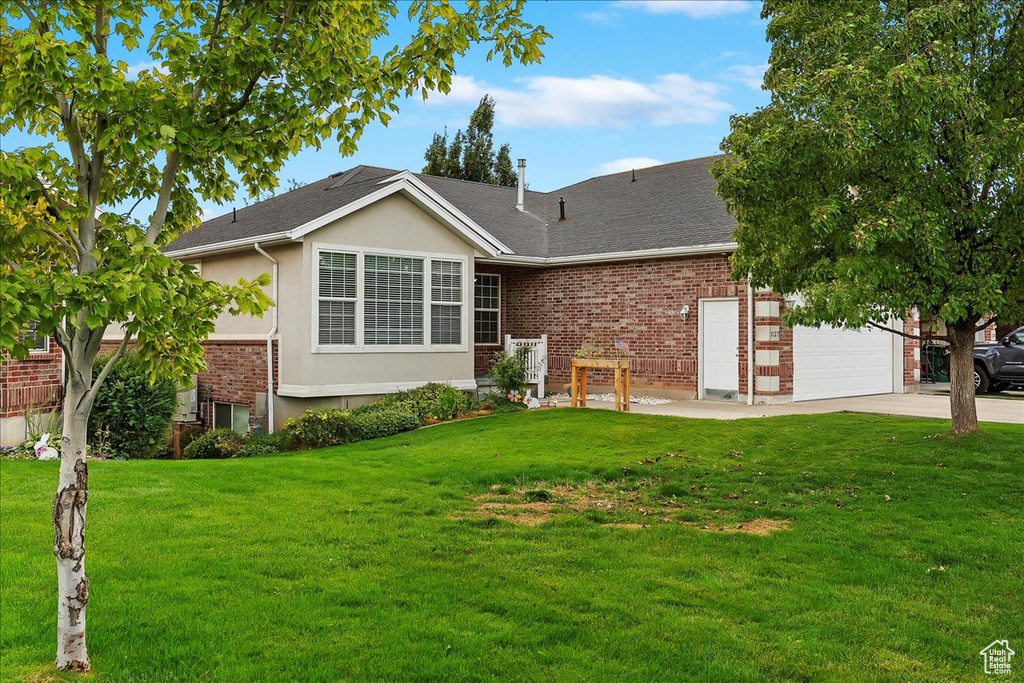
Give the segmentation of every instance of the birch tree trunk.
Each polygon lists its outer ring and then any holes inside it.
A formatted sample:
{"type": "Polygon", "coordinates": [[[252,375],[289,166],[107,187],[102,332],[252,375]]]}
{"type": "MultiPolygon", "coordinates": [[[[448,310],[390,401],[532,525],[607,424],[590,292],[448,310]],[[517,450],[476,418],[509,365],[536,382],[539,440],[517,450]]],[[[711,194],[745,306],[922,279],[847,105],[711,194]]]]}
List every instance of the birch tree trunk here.
{"type": "Polygon", "coordinates": [[[978,432],[978,423],[975,399],[973,352],[974,346],[975,323],[969,320],[959,322],[947,328],[950,344],[950,402],[953,434],[962,434],[978,432]]]}
{"type": "MultiPolygon", "coordinates": [[[[89,583],[85,570],[85,528],[88,493],[88,478],[86,456],[88,413],[87,384],[81,381],[82,374],[71,372],[66,383],[60,465],[59,482],[53,506],[54,544],[58,577],[58,607],[56,667],[72,671],[90,671],[90,665],[86,645],[86,608],[89,597],[89,583]]],[[[86,377],[92,377],[90,368],[86,377]]]]}

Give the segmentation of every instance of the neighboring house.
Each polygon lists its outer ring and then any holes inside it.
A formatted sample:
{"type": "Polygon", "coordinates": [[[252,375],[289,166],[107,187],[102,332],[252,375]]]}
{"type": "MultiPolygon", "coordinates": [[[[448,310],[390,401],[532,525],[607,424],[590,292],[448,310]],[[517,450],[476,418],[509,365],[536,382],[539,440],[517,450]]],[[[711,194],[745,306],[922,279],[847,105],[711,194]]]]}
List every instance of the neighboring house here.
{"type": "Polygon", "coordinates": [[[917,343],[878,330],[787,329],[779,319],[787,303],[779,296],[730,279],[733,221],[715,192],[708,166],[716,156],[599,177],[546,193],[523,190],[522,167],[519,188],[505,188],[363,165],[209,221],[168,246],[167,253],[197,266],[205,277],[226,282],[274,271],[274,283],[267,291],[279,304],[262,319],[223,316],[205,346],[208,371],[198,376],[200,409],[207,423],[242,425],[248,417],[271,414],[275,425],[311,406],[354,406],[378,396],[435,380],[473,390],[507,333],[517,338],[548,336],[548,388],[558,390],[568,382],[571,359],[584,344],[612,350],[615,336],[628,343],[634,391],[659,392],[681,397],[774,402],[916,390],[919,375],[917,343]]]}
{"type": "Polygon", "coordinates": [[[58,409],[62,397],[63,379],[63,361],[60,349],[48,336],[37,335],[33,326],[25,335],[30,347],[29,355],[23,361],[12,361],[5,357],[0,362],[0,445],[12,446],[22,443],[29,432],[27,421],[33,419],[33,414],[40,419],[58,409]]]}

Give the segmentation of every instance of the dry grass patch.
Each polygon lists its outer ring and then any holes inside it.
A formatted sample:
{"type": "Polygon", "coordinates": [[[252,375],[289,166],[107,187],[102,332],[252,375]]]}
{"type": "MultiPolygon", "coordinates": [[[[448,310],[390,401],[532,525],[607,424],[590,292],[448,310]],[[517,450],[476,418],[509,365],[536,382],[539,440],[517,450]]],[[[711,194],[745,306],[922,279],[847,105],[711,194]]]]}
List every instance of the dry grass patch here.
{"type": "Polygon", "coordinates": [[[766,536],[777,531],[787,531],[791,529],[791,524],[789,519],[780,520],[760,518],[732,525],[706,525],[690,522],[685,524],[707,531],[719,533],[745,533],[760,536],[766,536]]]}
{"type": "Polygon", "coordinates": [[[761,518],[727,525],[675,519],[675,513],[691,509],[687,502],[653,495],[650,487],[641,482],[636,489],[624,489],[616,484],[591,481],[580,484],[566,483],[550,486],[545,481],[536,481],[527,486],[513,488],[497,484],[493,485],[488,493],[469,497],[476,505],[470,516],[476,519],[502,519],[518,525],[537,526],[555,517],[573,514],[607,514],[640,516],[641,522],[601,522],[601,526],[609,528],[640,529],[656,524],[677,523],[708,531],[726,533],[747,533],[759,536],[790,529],[790,521],[761,518]]]}

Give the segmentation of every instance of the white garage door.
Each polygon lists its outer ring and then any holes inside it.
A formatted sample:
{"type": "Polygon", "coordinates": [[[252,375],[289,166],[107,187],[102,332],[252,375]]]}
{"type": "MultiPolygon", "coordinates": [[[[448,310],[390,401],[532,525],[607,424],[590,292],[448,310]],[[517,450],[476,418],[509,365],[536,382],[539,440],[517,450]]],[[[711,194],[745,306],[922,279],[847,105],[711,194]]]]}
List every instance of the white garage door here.
{"type": "Polygon", "coordinates": [[[794,377],[793,401],[890,393],[894,392],[893,334],[873,328],[850,330],[825,326],[818,328],[797,326],[793,331],[794,377]]]}

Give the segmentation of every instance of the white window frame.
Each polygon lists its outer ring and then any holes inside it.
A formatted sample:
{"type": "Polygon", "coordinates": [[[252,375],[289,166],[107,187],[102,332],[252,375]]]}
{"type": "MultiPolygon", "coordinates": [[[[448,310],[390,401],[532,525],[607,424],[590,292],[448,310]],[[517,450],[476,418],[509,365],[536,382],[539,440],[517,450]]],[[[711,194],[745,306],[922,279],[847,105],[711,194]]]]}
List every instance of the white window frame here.
{"type": "Polygon", "coordinates": [[[501,321],[501,274],[477,272],[475,277],[489,277],[497,279],[497,308],[476,308],[475,301],[475,291],[476,283],[474,280],[474,288],[473,297],[474,301],[473,336],[474,344],[478,346],[502,346],[501,321]],[[476,334],[475,315],[476,311],[495,312],[497,315],[497,326],[496,340],[493,342],[476,342],[476,334]]]}
{"type": "Polygon", "coordinates": [[[249,432],[250,422],[252,416],[249,404],[243,404],[225,401],[215,401],[213,404],[213,413],[211,417],[211,424],[214,429],[222,428],[226,428],[230,429],[236,433],[245,434],[249,432]],[[231,425],[218,425],[217,418],[217,406],[230,406],[231,425]],[[245,410],[246,427],[245,431],[239,432],[235,427],[235,423],[236,411],[245,410]]]}
{"type": "Polygon", "coordinates": [[[431,339],[424,340],[435,346],[463,346],[468,345],[465,309],[467,300],[466,283],[468,279],[465,272],[466,266],[461,260],[453,259],[430,258],[425,264],[425,271],[424,276],[425,282],[429,287],[429,293],[425,291],[425,298],[429,300],[429,309],[432,317],[434,306],[440,306],[457,307],[460,326],[459,334],[461,342],[446,345],[436,344],[432,341],[433,329],[433,320],[428,328],[425,320],[425,335],[431,339]],[[434,264],[444,263],[459,264],[459,290],[461,294],[461,299],[457,301],[447,301],[442,298],[438,300],[434,300],[433,284],[434,264]]]}
{"type": "MultiPolygon", "coordinates": [[[[42,335],[43,344],[42,348],[34,347],[29,349],[29,355],[38,355],[50,353],[50,335],[42,335]]],[[[38,320],[31,320],[29,330],[21,335],[21,339],[22,343],[25,343],[30,334],[35,339],[37,344],[38,344],[39,335],[36,334],[36,328],[31,326],[33,322],[38,327],[38,320]]]]}
{"type": "MultiPolygon", "coordinates": [[[[314,243],[312,247],[311,272],[311,316],[310,325],[311,353],[412,353],[435,352],[464,352],[470,349],[469,339],[473,331],[468,312],[472,308],[471,263],[467,255],[416,251],[370,248],[336,244],[314,243]],[[424,263],[423,274],[424,297],[423,302],[423,343],[416,345],[385,345],[364,343],[365,323],[365,256],[393,256],[422,259],[424,263]],[[356,306],[356,344],[338,345],[319,344],[319,261],[321,252],[356,254],[357,259],[356,272],[357,291],[356,306]],[[432,295],[430,278],[433,261],[455,261],[461,263],[462,281],[461,322],[462,344],[431,344],[431,313],[432,295]]],[[[450,305],[455,302],[436,302],[450,305]]]]}
{"type": "MultiPolygon", "coordinates": [[[[314,340],[315,344],[320,345],[319,336],[320,304],[326,302],[352,303],[354,308],[354,324],[353,345],[358,334],[359,320],[359,289],[362,283],[359,257],[351,252],[345,251],[329,251],[317,252],[314,264],[315,276],[317,283],[313,293],[316,298],[314,315],[315,319],[314,323],[316,336],[314,340]],[[320,265],[320,253],[330,253],[348,256],[355,256],[355,297],[325,297],[321,295],[319,287],[320,265]]],[[[329,346],[352,346],[352,344],[335,344],[329,346]]]]}

